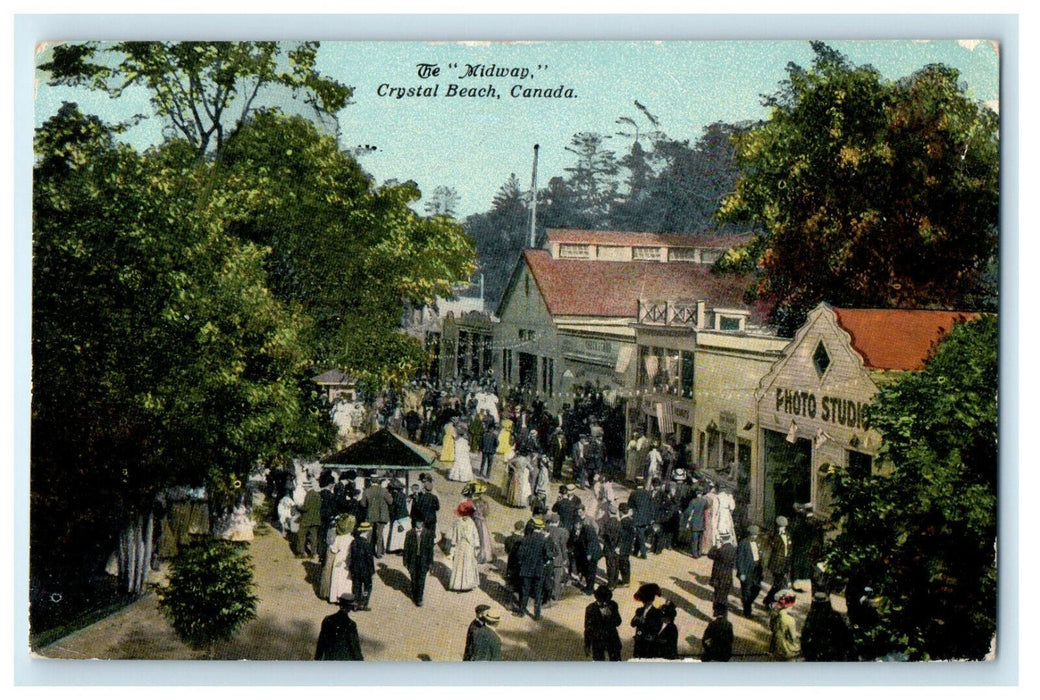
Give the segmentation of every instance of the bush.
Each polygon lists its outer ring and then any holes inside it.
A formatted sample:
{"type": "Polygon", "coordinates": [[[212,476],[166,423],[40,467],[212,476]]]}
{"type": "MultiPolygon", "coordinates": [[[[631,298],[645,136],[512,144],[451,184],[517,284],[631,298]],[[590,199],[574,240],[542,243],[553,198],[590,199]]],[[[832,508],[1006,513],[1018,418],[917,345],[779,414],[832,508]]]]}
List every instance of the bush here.
{"type": "Polygon", "coordinates": [[[173,562],[169,584],[160,594],[160,610],[174,628],[180,639],[194,649],[208,648],[218,642],[230,640],[245,623],[255,618],[258,599],[254,594],[255,587],[251,560],[243,544],[219,540],[208,540],[183,549],[173,562]]]}

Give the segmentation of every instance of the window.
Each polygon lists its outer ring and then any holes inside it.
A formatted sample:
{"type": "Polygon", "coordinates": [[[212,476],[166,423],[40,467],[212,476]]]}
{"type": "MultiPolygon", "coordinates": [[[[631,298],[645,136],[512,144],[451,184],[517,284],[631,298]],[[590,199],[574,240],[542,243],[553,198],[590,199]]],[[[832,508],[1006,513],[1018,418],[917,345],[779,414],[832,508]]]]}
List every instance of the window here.
{"type": "Polygon", "coordinates": [[[589,250],[588,245],[578,244],[560,244],[559,249],[559,257],[562,259],[587,259],[589,256],[589,250]]]}
{"type": "Polygon", "coordinates": [[[697,249],[695,248],[668,248],[668,260],[674,262],[698,262],[697,249]]]}
{"type": "Polygon", "coordinates": [[[554,358],[546,358],[546,362],[548,366],[548,386],[547,391],[549,397],[553,396],[554,374],[554,358]]]}
{"type": "Polygon", "coordinates": [[[813,363],[819,378],[823,376],[830,364],[830,358],[822,341],[820,341],[815,350],[813,356],[813,363]]]}
{"type": "Polygon", "coordinates": [[[701,251],[701,258],[700,262],[707,264],[711,264],[714,263],[722,257],[723,251],[718,249],[705,249],[701,251]]]}
{"type": "Polygon", "coordinates": [[[741,331],[741,318],[729,316],[721,316],[719,322],[719,330],[724,331],[741,331]]]}
{"type": "Polygon", "coordinates": [[[660,261],[660,248],[656,247],[633,247],[632,254],[633,260],[640,261],[660,261]]]}
{"type": "Polygon", "coordinates": [[[503,349],[503,376],[506,384],[512,384],[512,377],[513,373],[512,364],[512,351],[508,349],[503,349]]]}
{"type": "Polygon", "coordinates": [[[529,276],[525,275],[524,278],[524,284],[525,296],[529,296],[530,292],[530,280],[529,276]]]}
{"type": "Polygon", "coordinates": [[[690,352],[682,352],[682,372],[681,385],[682,395],[686,398],[692,398],[694,394],[694,353],[690,352]]]}

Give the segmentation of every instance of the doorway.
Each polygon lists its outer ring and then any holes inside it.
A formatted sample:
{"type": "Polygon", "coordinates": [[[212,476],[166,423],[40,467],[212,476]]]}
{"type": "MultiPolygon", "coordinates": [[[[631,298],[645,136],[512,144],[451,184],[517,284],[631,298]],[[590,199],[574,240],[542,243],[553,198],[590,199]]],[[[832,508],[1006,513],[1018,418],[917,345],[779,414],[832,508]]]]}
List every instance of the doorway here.
{"type": "Polygon", "coordinates": [[[763,462],[763,520],[766,527],[771,527],[776,516],[783,515],[789,518],[794,514],[794,503],[805,503],[811,501],[811,472],[812,440],[799,438],[795,443],[788,442],[786,434],[764,429],[763,462]]]}

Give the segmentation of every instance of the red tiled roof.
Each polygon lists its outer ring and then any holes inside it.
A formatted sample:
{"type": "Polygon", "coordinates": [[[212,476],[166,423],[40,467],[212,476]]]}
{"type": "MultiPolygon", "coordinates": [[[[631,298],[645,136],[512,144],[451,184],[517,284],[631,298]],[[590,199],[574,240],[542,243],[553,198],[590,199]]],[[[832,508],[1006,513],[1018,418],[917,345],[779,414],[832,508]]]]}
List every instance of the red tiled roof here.
{"type": "Polygon", "coordinates": [[[977,319],[980,314],[967,312],[935,310],[865,309],[847,309],[833,308],[838,322],[851,336],[853,348],[863,357],[865,366],[869,369],[890,370],[922,370],[932,347],[948,333],[957,321],[977,319]]]}
{"type": "Polygon", "coordinates": [[[751,238],[751,234],[666,234],[639,232],[578,230],[571,229],[548,229],[547,234],[549,242],[627,246],[655,246],[729,248],[746,243],[751,238]]]}
{"type": "Polygon", "coordinates": [[[704,264],[686,263],[617,262],[553,259],[548,251],[537,249],[525,249],[523,255],[552,316],[562,315],[635,318],[639,300],[690,300],[705,299],[713,307],[743,307],[742,295],[749,282],[749,277],[733,275],[714,275],[704,264]]]}

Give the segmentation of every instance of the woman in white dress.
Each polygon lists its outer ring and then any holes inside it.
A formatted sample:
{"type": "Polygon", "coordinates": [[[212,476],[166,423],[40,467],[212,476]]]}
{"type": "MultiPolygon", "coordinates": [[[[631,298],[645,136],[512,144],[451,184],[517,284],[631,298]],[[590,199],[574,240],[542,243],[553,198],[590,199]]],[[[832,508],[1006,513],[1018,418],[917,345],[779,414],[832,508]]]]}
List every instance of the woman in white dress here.
{"type": "Polygon", "coordinates": [[[711,516],[713,536],[714,540],[712,546],[718,547],[726,543],[736,544],[736,538],[733,517],[733,512],[735,508],[735,501],[731,489],[725,485],[720,488],[711,516]]]}
{"type": "Polygon", "coordinates": [[[473,469],[468,439],[468,435],[464,432],[460,431],[455,441],[455,459],[447,477],[450,481],[465,482],[473,481],[473,469]]]}
{"type": "Polygon", "coordinates": [[[479,534],[472,517],[475,511],[475,505],[469,500],[461,502],[456,509],[457,520],[454,525],[451,538],[453,550],[452,555],[452,567],[448,589],[454,591],[469,591],[479,586],[479,568],[477,554],[479,547],[479,534]]]}
{"type": "Polygon", "coordinates": [[[335,528],[336,536],[330,542],[322,575],[320,593],[322,598],[334,603],[338,601],[340,595],[347,592],[351,592],[351,584],[348,563],[348,554],[356,521],[355,517],[351,515],[342,515],[337,519],[335,528]]]}
{"type": "Polygon", "coordinates": [[[612,510],[617,511],[617,500],[615,495],[612,481],[602,473],[598,473],[595,477],[594,490],[594,494],[596,497],[596,509],[594,517],[595,522],[600,523],[612,510]]]}

